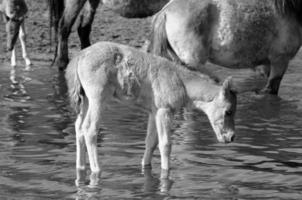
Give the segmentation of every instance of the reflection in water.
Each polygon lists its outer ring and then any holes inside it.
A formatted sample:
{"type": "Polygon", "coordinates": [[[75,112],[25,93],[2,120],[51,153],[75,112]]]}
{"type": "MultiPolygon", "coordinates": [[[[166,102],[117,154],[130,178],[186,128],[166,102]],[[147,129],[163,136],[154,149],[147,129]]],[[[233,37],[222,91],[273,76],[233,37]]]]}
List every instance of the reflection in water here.
{"type": "Polygon", "coordinates": [[[128,199],[301,199],[302,193],[302,100],[302,87],[295,83],[299,78],[290,74],[290,79],[285,78],[280,97],[255,95],[251,93],[239,96],[236,120],[236,142],[229,144],[219,144],[205,115],[198,112],[181,112],[177,115],[174,127],[172,154],[172,167],[170,179],[161,179],[160,160],[158,149],[155,153],[152,165],[154,169],[145,169],[142,174],[140,165],[144,149],[144,142],[147,123],[147,114],[133,108],[128,108],[118,104],[111,104],[112,110],[106,111],[98,142],[102,171],[102,182],[99,189],[86,187],[76,188],[74,184],[75,176],[75,139],[73,127],[74,116],[70,111],[66,90],[66,85],[63,73],[58,73],[41,65],[35,68],[35,73],[26,74],[19,84],[12,87],[6,72],[0,74],[1,89],[0,113],[0,130],[1,134],[0,147],[0,199],[128,199]]]}

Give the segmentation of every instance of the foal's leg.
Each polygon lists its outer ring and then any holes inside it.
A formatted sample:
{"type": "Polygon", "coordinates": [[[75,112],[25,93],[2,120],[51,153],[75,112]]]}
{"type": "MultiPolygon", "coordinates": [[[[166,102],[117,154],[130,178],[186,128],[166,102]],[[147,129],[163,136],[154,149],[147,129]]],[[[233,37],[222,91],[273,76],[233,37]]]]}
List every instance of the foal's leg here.
{"type": "Polygon", "coordinates": [[[77,154],[76,159],[76,166],[77,178],[75,182],[77,187],[78,186],[82,185],[85,183],[86,171],[86,153],[85,140],[84,133],[82,125],[84,120],[86,116],[87,108],[87,104],[85,100],[83,103],[83,108],[79,114],[78,115],[75,123],[76,139],[77,154]]]}
{"type": "Polygon", "coordinates": [[[161,178],[168,178],[170,166],[171,143],[171,130],[172,114],[170,110],[171,109],[163,108],[159,108],[156,114],[156,124],[158,135],[159,144],[159,148],[161,156],[161,167],[162,169],[161,178]]]}
{"type": "Polygon", "coordinates": [[[150,113],[149,115],[147,131],[147,135],[145,141],[145,150],[144,155],[142,161],[142,167],[145,168],[151,168],[151,164],[152,156],[154,151],[157,146],[158,142],[157,130],[156,129],[155,118],[154,113],[150,113]]]}
{"type": "Polygon", "coordinates": [[[65,69],[67,65],[69,60],[68,57],[68,38],[71,32],[72,25],[73,25],[80,11],[84,5],[84,3],[88,0],[66,0],[65,4],[66,6],[62,17],[59,24],[59,30],[58,43],[57,56],[55,62],[55,63],[61,71],[65,69]]]}
{"type": "Polygon", "coordinates": [[[92,101],[89,101],[89,106],[88,110],[87,115],[83,124],[83,127],[85,127],[85,131],[84,135],[87,149],[88,153],[89,160],[91,172],[90,179],[90,184],[91,186],[95,186],[99,184],[100,178],[100,173],[101,173],[99,164],[98,160],[97,141],[97,134],[99,130],[99,126],[101,117],[101,110],[102,112],[101,103],[104,103],[98,98],[92,98],[91,97],[92,101]]]}
{"type": "Polygon", "coordinates": [[[289,63],[289,59],[288,58],[280,57],[279,59],[275,61],[271,61],[270,73],[269,74],[268,81],[263,91],[265,93],[277,95],[279,90],[280,84],[284,74],[285,73],[289,63]]]}
{"type": "Polygon", "coordinates": [[[31,62],[27,54],[26,45],[26,35],[25,26],[24,22],[23,22],[20,27],[19,38],[21,43],[22,51],[22,55],[25,61],[26,65],[26,70],[29,70],[30,68],[31,62]]]}
{"type": "Polygon", "coordinates": [[[93,21],[96,11],[97,8],[100,2],[100,0],[88,0],[85,5],[81,17],[81,22],[78,28],[78,33],[81,43],[81,49],[85,48],[89,46],[90,46],[90,40],[89,36],[90,34],[93,21]]]}

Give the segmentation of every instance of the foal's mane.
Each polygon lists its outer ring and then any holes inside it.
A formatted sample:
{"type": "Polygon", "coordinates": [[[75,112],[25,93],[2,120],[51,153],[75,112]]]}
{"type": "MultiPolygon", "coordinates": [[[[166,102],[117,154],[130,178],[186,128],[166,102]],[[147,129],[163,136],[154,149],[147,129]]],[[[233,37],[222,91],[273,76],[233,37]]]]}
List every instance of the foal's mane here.
{"type": "Polygon", "coordinates": [[[299,22],[302,26],[302,0],[274,0],[274,3],[277,10],[279,12],[283,15],[290,16],[294,16],[299,22]]]}

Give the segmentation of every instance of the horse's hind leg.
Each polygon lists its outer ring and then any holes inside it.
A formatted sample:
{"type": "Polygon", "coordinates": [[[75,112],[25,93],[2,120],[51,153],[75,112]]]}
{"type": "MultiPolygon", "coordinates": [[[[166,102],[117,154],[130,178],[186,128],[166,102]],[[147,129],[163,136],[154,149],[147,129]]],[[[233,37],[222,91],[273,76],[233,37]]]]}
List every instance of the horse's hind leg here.
{"type": "Polygon", "coordinates": [[[145,150],[144,155],[142,161],[142,167],[145,168],[149,168],[151,167],[151,163],[152,157],[154,151],[157,146],[158,142],[157,130],[156,129],[155,118],[154,113],[150,113],[149,115],[147,131],[147,135],[145,141],[145,150]]]}
{"type": "Polygon", "coordinates": [[[100,173],[101,173],[99,164],[98,160],[97,145],[97,134],[99,130],[99,128],[101,117],[102,109],[101,104],[105,102],[101,100],[100,96],[96,97],[96,99],[94,95],[94,98],[88,98],[90,99],[87,114],[82,126],[85,130],[84,134],[89,160],[91,172],[90,179],[90,184],[91,186],[95,186],[99,184],[100,178],[100,173]]]}
{"type": "Polygon", "coordinates": [[[26,70],[29,70],[30,68],[31,62],[27,54],[26,45],[26,35],[25,26],[24,22],[23,22],[20,27],[19,37],[21,44],[22,50],[22,54],[24,61],[25,59],[26,66],[26,70]]]}
{"type": "Polygon", "coordinates": [[[159,108],[156,114],[156,125],[158,134],[159,146],[160,153],[161,157],[161,167],[162,169],[161,178],[168,178],[169,174],[170,166],[171,143],[171,132],[172,114],[169,108],[159,108]]]}
{"type": "Polygon", "coordinates": [[[71,32],[72,25],[73,25],[80,11],[84,5],[86,1],[87,0],[66,0],[65,4],[66,6],[62,17],[59,24],[59,30],[58,43],[57,56],[55,62],[55,63],[60,70],[64,70],[65,69],[67,65],[69,60],[68,57],[68,38],[71,32]]]}
{"type": "Polygon", "coordinates": [[[16,84],[17,83],[16,78],[16,59],[15,46],[11,52],[11,66],[10,75],[10,79],[13,84],[16,84]]]}
{"type": "Polygon", "coordinates": [[[267,84],[263,90],[264,93],[272,94],[274,95],[278,95],[280,84],[284,74],[285,73],[289,63],[289,59],[288,58],[280,57],[279,59],[275,61],[271,61],[270,71],[267,84]]]}
{"type": "Polygon", "coordinates": [[[83,185],[85,183],[86,171],[86,151],[85,142],[84,131],[82,125],[84,120],[86,116],[87,108],[87,102],[85,99],[83,103],[83,108],[78,115],[75,123],[76,139],[77,154],[76,159],[76,166],[77,178],[75,182],[77,186],[83,185]]]}
{"type": "Polygon", "coordinates": [[[82,49],[87,47],[90,46],[90,40],[89,36],[90,34],[93,21],[96,11],[97,8],[100,2],[100,0],[90,0],[85,4],[84,8],[83,12],[82,12],[80,20],[81,20],[78,29],[78,33],[81,43],[81,47],[82,49]]]}

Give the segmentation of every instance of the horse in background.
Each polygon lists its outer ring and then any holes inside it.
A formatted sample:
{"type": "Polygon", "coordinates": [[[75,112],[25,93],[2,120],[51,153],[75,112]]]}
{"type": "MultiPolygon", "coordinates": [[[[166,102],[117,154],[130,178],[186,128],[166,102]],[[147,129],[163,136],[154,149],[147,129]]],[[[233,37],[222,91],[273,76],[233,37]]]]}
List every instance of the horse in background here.
{"type": "Polygon", "coordinates": [[[5,21],[7,37],[7,47],[8,51],[11,51],[11,68],[12,66],[10,78],[13,83],[18,83],[15,79],[16,56],[15,53],[15,45],[19,35],[19,37],[21,44],[22,50],[22,54],[25,61],[26,66],[25,70],[29,70],[31,65],[31,62],[28,56],[26,48],[26,38],[25,23],[25,19],[28,9],[26,4],[24,0],[3,0],[0,4],[0,12],[3,16],[4,21],[5,21]]]}
{"type": "Polygon", "coordinates": [[[301,46],[302,40],[302,0],[226,0],[173,0],[168,4],[153,18],[151,39],[149,51],[153,53],[187,65],[189,68],[200,69],[204,63],[208,61],[215,64],[229,68],[254,68],[257,66],[263,65],[266,72],[267,82],[261,92],[277,95],[282,78],[287,69],[289,62],[296,54],[301,46]]]}
{"type": "Polygon", "coordinates": [[[86,151],[87,149],[91,170],[90,185],[98,185],[100,173],[97,150],[97,136],[102,118],[109,101],[116,100],[127,105],[135,105],[149,113],[145,151],[142,161],[142,167],[150,166],[153,153],[158,144],[161,157],[162,178],[167,178],[170,168],[171,138],[171,126],[176,112],[183,108],[191,109],[193,108],[204,112],[207,116],[219,142],[228,143],[233,141],[235,137],[235,125],[234,120],[237,102],[237,93],[251,90],[255,84],[247,84],[247,82],[238,82],[229,77],[221,84],[211,77],[198,71],[190,70],[183,66],[161,57],[146,53],[129,46],[108,42],[98,42],[82,51],[70,61],[65,73],[71,103],[78,115],[75,123],[77,150],[77,158],[76,162],[77,174],[76,185],[85,184],[86,168],[86,151]]]}
{"type": "Polygon", "coordinates": [[[122,0],[118,1],[114,0],[102,0],[104,1],[96,0],[64,0],[48,0],[50,11],[50,21],[54,24],[56,43],[56,49],[54,61],[54,64],[57,65],[60,70],[64,70],[67,65],[69,60],[68,55],[68,38],[71,32],[71,29],[74,23],[78,16],[80,20],[79,25],[77,30],[80,40],[81,45],[81,49],[85,48],[90,46],[90,41],[89,37],[94,17],[96,10],[100,3],[105,5],[124,17],[131,18],[143,17],[147,17],[152,15],[161,9],[169,0],[122,0]]]}

